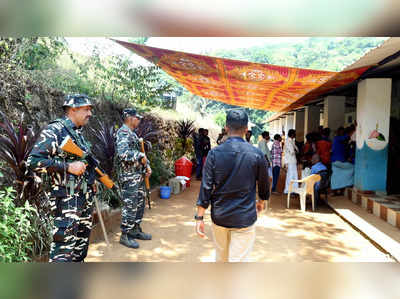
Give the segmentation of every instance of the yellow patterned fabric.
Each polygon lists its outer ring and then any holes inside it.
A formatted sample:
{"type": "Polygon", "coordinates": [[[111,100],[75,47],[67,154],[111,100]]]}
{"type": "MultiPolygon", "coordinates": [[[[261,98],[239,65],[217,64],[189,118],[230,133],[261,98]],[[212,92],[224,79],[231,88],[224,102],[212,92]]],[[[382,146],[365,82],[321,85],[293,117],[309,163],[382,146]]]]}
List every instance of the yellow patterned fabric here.
{"type": "Polygon", "coordinates": [[[322,94],[341,86],[351,83],[370,67],[366,67],[343,72],[333,72],[286,67],[205,56],[157,48],[120,41],[116,42],[158,66],[174,78],[192,93],[202,97],[238,106],[271,111],[289,111],[302,106],[322,94]]]}

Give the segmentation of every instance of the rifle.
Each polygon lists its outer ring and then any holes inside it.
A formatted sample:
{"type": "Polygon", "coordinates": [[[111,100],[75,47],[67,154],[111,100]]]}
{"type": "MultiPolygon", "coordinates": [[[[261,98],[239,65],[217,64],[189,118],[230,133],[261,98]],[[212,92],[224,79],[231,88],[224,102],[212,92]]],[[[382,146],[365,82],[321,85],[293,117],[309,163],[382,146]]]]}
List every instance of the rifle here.
{"type": "Polygon", "coordinates": [[[97,160],[88,153],[84,152],[71,138],[70,136],[67,136],[63,141],[60,147],[61,149],[67,153],[74,155],[86,160],[88,162],[89,166],[93,167],[99,176],[99,181],[105,185],[108,189],[113,189],[111,190],[117,191],[116,188],[115,183],[111,180],[109,176],[102,171],[99,167],[99,164],[97,160]]]}
{"type": "MultiPolygon", "coordinates": [[[[114,183],[107,174],[106,174],[99,168],[99,164],[97,160],[88,153],[86,153],[72,140],[70,136],[67,136],[63,141],[60,147],[65,152],[79,157],[86,160],[90,166],[92,166],[99,176],[99,181],[109,189],[114,191],[118,196],[118,192],[114,183]]],[[[105,240],[108,247],[110,246],[105,227],[101,212],[96,195],[94,195],[94,199],[99,218],[100,223],[102,228],[105,240]]]]}
{"type": "MultiPolygon", "coordinates": [[[[146,196],[148,204],[149,209],[151,209],[150,197],[151,193],[150,190],[150,185],[149,178],[145,176],[145,180],[146,192],[146,196]]],[[[139,141],[141,145],[141,152],[145,154],[144,143],[144,142],[143,138],[140,138],[139,141]]]]}

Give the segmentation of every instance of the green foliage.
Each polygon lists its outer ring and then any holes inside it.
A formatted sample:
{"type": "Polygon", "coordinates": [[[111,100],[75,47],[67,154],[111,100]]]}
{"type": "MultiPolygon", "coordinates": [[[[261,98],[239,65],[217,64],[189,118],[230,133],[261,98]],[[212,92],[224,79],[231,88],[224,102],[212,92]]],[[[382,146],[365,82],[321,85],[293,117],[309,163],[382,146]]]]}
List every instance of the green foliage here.
{"type": "Polygon", "coordinates": [[[194,125],[194,121],[190,120],[180,120],[182,121],[178,121],[177,133],[179,137],[180,146],[179,147],[181,151],[182,155],[185,155],[188,149],[192,148],[191,147],[188,142],[189,140],[188,138],[194,133],[195,129],[194,125]]]}
{"type": "MultiPolygon", "coordinates": [[[[13,68],[18,68],[29,71],[31,78],[49,87],[58,89],[66,93],[84,93],[92,97],[113,101],[126,100],[136,105],[149,106],[157,106],[163,104],[163,95],[173,92],[172,85],[162,76],[158,67],[154,66],[147,67],[134,65],[130,58],[122,55],[104,57],[100,54],[99,50],[95,48],[89,57],[71,53],[64,38],[48,37],[16,38],[0,38],[0,63],[6,63],[13,68]]],[[[134,42],[145,43],[149,37],[135,38],[134,42]]]]}
{"type": "MultiPolygon", "coordinates": [[[[27,218],[29,222],[29,235],[27,243],[29,250],[30,258],[49,251],[52,238],[51,220],[48,216],[48,208],[45,207],[46,200],[43,200],[44,195],[43,191],[49,182],[42,182],[42,187],[34,181],[31,173],[27,172],[26,163],[27,158],[30,153],[38,135],[33,134],[32,130],[26,129],[22,122],[22,115],[18,127],[14,127],[4,113],[0,112],[2,119],[0,126],[2,129],[2,135],[0,135],[0,167],[7,175],[13,179],[16,192],[16,196],[14,196],[14,189],[7,189],[1,194],[8,200],[12,199],[14,201],[12,205],[3,206],[11,209],[9,213],[17,213],[17,215],[27,213],[27,218]]],[[[27,251],[27,247],[20,247],[19,251],[27,251]]],[[[24,225],[22,221],[18,227],[24,229],[24,225]]],[[[7,248],[12,245],[7,243],[7,248]]],[[[11,234],[15,231],[9,230],[11,234]]],[[[21,238],[25,238],[22,234],[21,238]]]]}
{"type": "Polygon", "coordinates": [[[148,158],[149,158],[151,167],[152,169],[152,174],[150,178],[150,182],[151,186],[156,186],[161,184],[171,177],[173,176],[173,171],[171,165],[169,165],[167,160],[163,157],[164,155],[162,151],[157,147],[158,148],[154,147],[152,151],[147,154],[148,158]]]}
{"type": "MultiPolygon", "coordinates": [[[[102,184],[98,184],[98,191],[97,195],[100,201],[106,203],[107,203],[108,206],[114,209],[120,207],[121,200],[118,194],[116,194],[111,190],[107,188],[102,184]]],[[[117,182],[116,178],[112,180],[115,182],[117,182]]]]}
{"type": "Polygon", "coordinates": [[[135,66],[131,60],[127,57],[119,55],[108,57],[103,59],[96,48],[91,55],[84,63],[76,63],[78,70],[77,74],[86,80],[96,82],[95,87],[91,95],[112,101],[117,101],[123,99],[127,100],[136,105],[154,106],[159,105],[163,94],[172,92],[172,85],[161,79],[159,67],[153,66],[146,67],[142,66],[135,66]]]}
{"type": "Polygon", "coordinates": [[[49,253],[50,251],[51,244],[53,240],[53,217],[49,215],[49,207],[44,208],[43,206],[40,208],[34,208],[30,216],[30,236],[29,240],[32,245],[30,251],[31,258],[40,257],[49,253]]]}
{"type": "Polygon", "coordinates": [[[383,42],[385,38],[368,37],[350,38],[327,38],[311,37],[305,41],[296,43],[265,44],[264,46],[256,46],[248,48],[233,49],[219,49],[208,53],[208,55],[254,62],[279,65],[293,67],[317,69],[331,71],[339,71],[354,62],[371,49],[377,47],[383,42]]]}
{"type": "Polygon", "coordinates": [[[32,251],[33,244],[31,240],[31,220],[36,210],[30,206],[27,201],[23,206],[17,207],[14,203],[15,191],[10,187],[0,191],[0,262],[25,262],[30,260],[30,255],[32,251]]]}
{"type": "Polygon", "coordinates": [[[214,116],[214,119],[215,123],[221,127],[224,127],[226,123],[226,112],[222,111],[217,112],[214,116]]]}
{"type": "Polygon", "coordinates": [[[21,67],[26,70],[40,70],[48,68],[55,64],[58,57],[67,50],[66,42],[64,38],[50,37],[11,38],[0,38],[0,62],[4,61],[21,67]]]}

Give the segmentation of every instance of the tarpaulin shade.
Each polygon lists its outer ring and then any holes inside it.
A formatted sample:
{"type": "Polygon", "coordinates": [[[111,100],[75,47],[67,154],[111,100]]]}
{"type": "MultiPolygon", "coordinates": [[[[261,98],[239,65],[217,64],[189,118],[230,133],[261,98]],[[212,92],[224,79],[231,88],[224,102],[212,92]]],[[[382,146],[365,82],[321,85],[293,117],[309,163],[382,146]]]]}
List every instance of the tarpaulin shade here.
{"type": "Polygon", "coordinates": [[[191,92],[202,97],[238,106],[271,111],[288,111],[301,106],[322,94],[356,80],[368,67],[340,72],[334,72],[286,67],[220,58],[163,49],[116,40],[116,42],[158,66],[170,75],[191,92]]]}

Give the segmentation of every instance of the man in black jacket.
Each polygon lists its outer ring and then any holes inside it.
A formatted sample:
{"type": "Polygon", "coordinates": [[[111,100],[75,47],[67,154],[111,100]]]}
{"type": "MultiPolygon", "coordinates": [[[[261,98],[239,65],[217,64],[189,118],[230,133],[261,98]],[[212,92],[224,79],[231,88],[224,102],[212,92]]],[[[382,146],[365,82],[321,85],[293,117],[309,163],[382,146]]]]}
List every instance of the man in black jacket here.
{"type": "Polygon", "coordinates": [[[248,117],[244,110],[235,109],[228,111],[226,119],[226,130],[229,138],[222,144],[212,149],[209,153],[204,167],[201,188],[197,202],[196,231],[200,237],[205,237],[203,217],[206,210],[211,203],[211,213],[213,233],[216,249],[216,262],[236,262],[248,260],[255,240],[255,223],[257,219],[257,213],[265,209],[265,203],[269,198],[269,183],[267,169],[267,162],[263,154],[260,150],[248,143],[243,138],[247,131],[248,117]],[[258,181],[258,188],[259,200],[256,202],[256,181],[258,181]]]}

